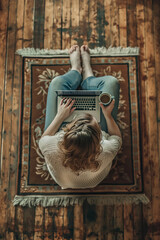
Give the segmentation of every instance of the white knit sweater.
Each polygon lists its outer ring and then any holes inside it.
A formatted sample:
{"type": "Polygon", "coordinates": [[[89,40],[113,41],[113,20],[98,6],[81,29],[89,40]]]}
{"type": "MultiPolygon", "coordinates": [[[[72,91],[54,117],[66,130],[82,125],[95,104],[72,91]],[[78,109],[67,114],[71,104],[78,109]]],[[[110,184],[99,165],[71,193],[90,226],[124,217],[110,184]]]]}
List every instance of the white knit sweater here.
{"type": "Polygon", "coordinates": [[[110,136],[110,135],[103,131],[102,132],[102,138],[101,143],[103,150],[98,159],[100,162],[100,168],[96,171],[87,170],[83,171],[78,174],[74,173],[68,166],[67,168],[62,165],[62,153],[58,147],[57,144],[64,135],[64,131],[62,130],[58,132],[53,136],[46,136],[42,137],[39,141],[39,147],[41,151],[44,156],[48,169],[52,177],[57,184],[61,186],[62,189],[73,188],[92,188],[98,185],[108,174],[111,168],[113,159],[114,159],[122,144],[122,139],[119,137],[114,135],[110,136]]]}

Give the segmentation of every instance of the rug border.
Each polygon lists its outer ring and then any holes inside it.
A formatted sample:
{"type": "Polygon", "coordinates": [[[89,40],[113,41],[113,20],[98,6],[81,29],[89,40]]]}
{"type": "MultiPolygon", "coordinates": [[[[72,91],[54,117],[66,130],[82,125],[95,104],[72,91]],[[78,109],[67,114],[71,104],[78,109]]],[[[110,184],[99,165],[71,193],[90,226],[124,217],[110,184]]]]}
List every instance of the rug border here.
{"type": "Polygon", "coordinates": [[[67,195],[60,197],[53,197],[46,195],[45,197],[41,195],[35,196],[31,195],[27,196],[19,196],[17,194],[12,202],[14,206],[18,205],[23,207],[27,206],[31,207],[34,206],[41,206],[45,207],[54,206],[64,206],[64,207],[68,206],[72,206],[76,204],[81,205],[86,201],[90,204],[103,205],[111,205],[132,204],[137,204],[142,203],[146,205],[150,202],[149,198],[143,193],[144,194],[131,194],[126,196],[122,195],[121,196],[117,194],[115,195],[108,195],[107,197],[103,195],[97,197],[97,196],[88,197],[80,196],[78,197],[73,195],[72,197],[71,197],[67,195]]]}
{"type": "MultiPolygon", "coordinates": [[[[89,48],[91,56],[99,55],[108,56],[138,56],[139,54],[139,47],[120,47],[122,46],[116,47],[112,47],[110,46],[109,48],[103,47],[97,47],[93,49],[91,49],[89,48]]],[[[16,54],[20,55],[23,57],[35,57],[44,55],[43,56],[45,57],[50,56],[54,56],[55,58],[56,54],[58,57],[59,55],[64,56],[68,56],[69,54],[69,49],[67,49],[67,48],[63,50],[61,49],[48,49],[28,48],[24,48],[22,49],[18,49],[16,52],[16,54]]]]}
{"type": "MultiPolygon", "coordinates": [[[[41,205],[44,206],[46,201],[47,197],[48,201],[55,202],[50,204],[52,205],[46,205],[47,206],[52,206],[57,205],[57,201],[59,202],[58,206],[65,206],[66,203],[70,205],[72,205],[80,202],[82,198],[92,204],[97,204],[100,202],[109,205],[113,204],[114,200],[114,204],[125,203],[137,203],[141,202],[145,204],[149,204],[149,200],[146,196],[144,192],[140,192],[142,193],[134,193],[130,194],[130,198],[129,200],[128,196],[120,195],[119,193],[110,195],[102,195],[98,197],[99,201],[98,202],[97,196],[90,196],[86,197],[76,196],[76,199],[73,195],[71,196],[67,196],[67,195],[60,197],[55,197],[38,195],[36,196],[31,195],[25,196],[16,195],[13,201],[14,206],[15,205],[27,206],[37,206],[41,205]],[[30,201],[28,201],[29,199],[30,197],[30,201]]],[[[51,54],[45,55],[44,56],[44,51],[43,54],[39,54],[40,57],[51,57],[51,54]]],[[[118,54],[119,57],[119,55],[123,56],[132,55],[129,53],[125,55],[118,54]]],[[[61,53],[59,53],[58,57],[62,57],[61,53]]],[[[141,169],[143,173],[142,163],[141,161],[141,169]]],[[[143,176],[142,179],[142,188],[144,187],[143,184],[143,176]]],[[[29,58],[34,56],[30,54],[29,58]]],[[[110,55],[103,54],[104,56],[108,56],[110,55]]],[[[97,52],[97,56],[99,55],[98,54],[103,55],[97,52]]],[[[131,56],[136,56],[136,53],[131,56]]],[[[68,53],[64,56],[67,57],[68,53]]],[[[24,58],[28,56],[23,56],[24,58]]],[[[115,55],[113,57],[118,55],[113,54],[115,55]]],[[[139,124],[140,126],[140,122],[139,120],[139,124]]],[[[144,189],[141,190],[144,191],[144,189]]]]}

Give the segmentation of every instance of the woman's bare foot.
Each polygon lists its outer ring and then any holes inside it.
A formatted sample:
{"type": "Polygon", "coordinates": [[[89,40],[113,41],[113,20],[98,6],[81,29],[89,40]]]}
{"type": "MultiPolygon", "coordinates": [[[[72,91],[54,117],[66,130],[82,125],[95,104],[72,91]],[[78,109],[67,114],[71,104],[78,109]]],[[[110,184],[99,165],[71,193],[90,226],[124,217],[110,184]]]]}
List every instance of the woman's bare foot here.
{"type": "Polygon", "coordinates": [[[70,55],[71,68],[72,66],[71,70],[77,70],[81,75],[82,70],[80,56],[80,50],[78,45],[73,45],[70,49],[69,51],[70,55]]]}
{"type": "Polygon", "coordinates": [[[90,53],[89,49],[87,45],[82,45],[81,48],[81,56],[82,60],[83,76],[83,80],[91,76],[94,76],[91,66],[90,61],[90,53]]]}

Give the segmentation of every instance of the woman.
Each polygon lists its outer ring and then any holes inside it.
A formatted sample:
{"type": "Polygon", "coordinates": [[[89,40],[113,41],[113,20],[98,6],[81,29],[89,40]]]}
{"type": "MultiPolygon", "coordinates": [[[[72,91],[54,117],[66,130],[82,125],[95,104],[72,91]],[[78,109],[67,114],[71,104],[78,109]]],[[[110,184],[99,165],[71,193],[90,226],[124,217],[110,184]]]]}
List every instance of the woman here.
{"type": "Polygon", "coordinates": [[[84,45],[80,48],[76,45],[71,47],[70,52],[71,71],[61,76],[56,77],[51,81],[48,92],[47,101],[45,125],[45,130],[39,142],[39,148],[44,156],[49,171],[53,179],[60,185],[62,189],[71,188],[92,188],[98,185],[108,174],[112,166],[112,162],[120,148],[122,143],[121,133],[117,124],[116,121],[119,99],[119,84],[116,78],[110,76],[98,77],[94,77],[90,62],[90,55],[88,46],[84,45]],[[77,89],[79,84],[83,90],[100,90],[103,92],[108,92],[116,98],[106,107],[101,103],[99,103],[101,107],[101,121],[100,126],[95,118],[89,114],[83,114],[62,128],[62,124],[72,113],[75,109],[73,99],[64,99],[67,101],[61,101],[58,112],[56,112],[56,90],[72,90],[77,89]],[[81,65],[81,59],[82,61],[82,68],[81,65]],[[83,81],[82,78],[82,72],[83,74],[83,81]]]}

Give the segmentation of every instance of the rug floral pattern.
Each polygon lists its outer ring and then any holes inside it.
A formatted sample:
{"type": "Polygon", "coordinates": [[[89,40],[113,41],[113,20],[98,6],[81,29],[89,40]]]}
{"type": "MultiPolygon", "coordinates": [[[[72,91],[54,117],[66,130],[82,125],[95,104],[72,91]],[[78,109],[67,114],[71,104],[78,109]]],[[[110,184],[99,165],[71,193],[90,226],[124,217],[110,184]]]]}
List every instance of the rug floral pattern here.
{"type": "MultiPolygon", "coordinates": [[[[24,58],[24,71],[22,99],[22,125],[20,129],[22,148],[21,152],[25,154],[18,159],[22,167],[19,171],[19,179],[22,179],[18,185],[18,191],[22,193],[30,193],[34,192],[43,193],[47,192],[52,193],[60,191],[59,186],[54,182],[49,173],[43,156],[38,146],[39,140],[43,134],[44,128],[46,106],[47,94],[50,82],[55,77],[63,74],[70,70],[69,58],[58,58],[24,58]],[[28,137],[23,134],[28,132],[28,137]],[[27,148],[28,144],[31,146],[27,148]]],[[[141,181],[141,165],[139,139],[139,114],[138,110],[137,71],[137,62],[136,57],[117,57],[113,58],[105,57],[92,58],[92,67],[95,76],[111,75],[117,78],[120,84],[120,90],[119,109],[117,118],[118,124],[121,130],[123,138],[123,145],[121,149],[113,162],[112,169],[107,177],[95,190],[106,192],[132,192],[140,190],[142,186],[141,181]]]]}
{"type": "MultiPolygon", "coordinates": [[[[41,70],[37,68],[37,70],[40,74],[38,76],[37,86],[39,86],[34,90],[36,95],[40,95],[42,99],[41,102],[37,103],[36,105],[36,109],[41,111],[42,115],[39,117],[44,119],[44,117],[46,108],[42,109],[42,105],[41,104],[46,98],[48,91],[49,85],[52,79],[59,75],[59,73],[54,70],[47,68],[41,72],[41,70]]],[[[36,174],[38,175],[45,180],[52,179],[48,171],[45,161],[44,157],[39,150],[38,143],[39,139],[43,133],[43,130],[40,125],[37,125],[37,120],[39,119],[35,119],[35,123],[33,125],[33,129],[34,133],[33,136],[33,140],[34,146],[31,147],[36,151],[37,155],[36,162],[37,163],[36,168],[36,174]]],[[[126,107],[126,101],[122,92],[121,87],[120,89],[119,110],[118,112],[117,121],[120,128],[123,133],[123,137],[127,137],[128,136],[128,132],[127,130],[129,126],[128,125],[125,121],[125,118],[126,112],[124,111],[126,107]]],[[[123,78],[121,70],[120,69],[117,73],[116,71],[112,71],[112,68],[113,67],[109,66],[99,72],[95,70],[94,71],[94,75],[97,76],[109,75],[113,76],[117,78],[119,82],[125,82],[125,79],[123,78]]],[[[114,180],[118,179],[118,175],[119,176],[121,172],[126,179],[128,176],[125,172],[125,166],[123,165],[122,164],[121,168],[117,168],[113,167],[113,180],[114,180]]],[[[116,162],[121,161],[122,163],[126,160],[124,159],[126,158],[120,159],[119,155],[123,154],[123,150],[121,148],[118,155],[116,158],[116,162]]]]}

